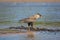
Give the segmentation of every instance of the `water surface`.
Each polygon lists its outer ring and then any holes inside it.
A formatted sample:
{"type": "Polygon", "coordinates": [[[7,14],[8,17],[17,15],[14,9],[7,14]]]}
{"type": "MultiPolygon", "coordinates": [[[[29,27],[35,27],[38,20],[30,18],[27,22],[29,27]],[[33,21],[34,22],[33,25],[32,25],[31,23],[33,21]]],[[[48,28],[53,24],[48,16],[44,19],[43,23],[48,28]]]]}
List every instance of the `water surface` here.
{"type": "Polygon", "coordinates": [[[38,32],[34,32],[34,37],[28,37],[28,35],[26,34],[16,34],[10,35],[0,36],[0,40],[60,40],[60,32],[49,32],[45,31],[42,31],[38,32]]]}

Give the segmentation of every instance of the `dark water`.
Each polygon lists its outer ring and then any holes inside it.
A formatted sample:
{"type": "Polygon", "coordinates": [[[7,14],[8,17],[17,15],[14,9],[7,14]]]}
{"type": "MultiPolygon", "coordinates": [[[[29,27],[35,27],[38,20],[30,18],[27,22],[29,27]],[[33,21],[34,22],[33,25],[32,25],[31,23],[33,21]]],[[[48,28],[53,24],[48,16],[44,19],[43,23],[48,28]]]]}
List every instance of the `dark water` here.
{"type": "Polygon", "coordinates": [[[0,36],[0,40],[60,40],[60,32],[49,32],[45,31],[42,31],[38,32],[34,32],[34,37],[28,37],[28,35],[26,34],[16,34],[10,35],[0,36]]]}

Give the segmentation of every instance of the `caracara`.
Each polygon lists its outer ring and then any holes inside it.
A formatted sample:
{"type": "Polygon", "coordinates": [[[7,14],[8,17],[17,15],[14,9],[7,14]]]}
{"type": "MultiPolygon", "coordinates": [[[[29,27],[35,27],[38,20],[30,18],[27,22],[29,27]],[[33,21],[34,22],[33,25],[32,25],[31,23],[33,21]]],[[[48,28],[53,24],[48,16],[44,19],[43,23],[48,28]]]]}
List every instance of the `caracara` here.
{"type": "Polygon", "coordinates": [[[29,24],[28,25],[29,28],[31,26],[33,28],[34,21],[35,23],[38,18],[41,18],[42,15],[38,13],[37,14],[30,16],[32,17],[25,18],[19,21],[21,22],[29,24]]]}

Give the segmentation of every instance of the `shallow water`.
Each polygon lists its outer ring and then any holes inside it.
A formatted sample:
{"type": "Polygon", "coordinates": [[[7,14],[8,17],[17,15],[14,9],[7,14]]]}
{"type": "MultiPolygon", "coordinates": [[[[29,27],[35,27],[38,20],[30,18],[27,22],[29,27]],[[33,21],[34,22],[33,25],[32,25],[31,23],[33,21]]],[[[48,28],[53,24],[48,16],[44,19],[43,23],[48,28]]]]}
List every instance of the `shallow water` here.
{"type": "Polygon", "coordinates": [[[10,35],[0,36],[0,40],[60,40],[60,32],[49,32],[45,31],[42,31],[38,32],[34,32],[34,37],[28,37],[28,35],[26,34],[16,34],[10,35]]]}

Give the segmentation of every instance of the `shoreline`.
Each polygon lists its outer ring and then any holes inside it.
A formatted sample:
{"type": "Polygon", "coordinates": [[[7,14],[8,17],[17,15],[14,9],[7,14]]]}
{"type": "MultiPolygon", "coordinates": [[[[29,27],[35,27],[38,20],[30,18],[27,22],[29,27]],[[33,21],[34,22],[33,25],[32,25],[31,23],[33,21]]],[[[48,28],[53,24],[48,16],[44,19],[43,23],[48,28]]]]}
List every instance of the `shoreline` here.
{"type": "Polygon", "coordinates": [[[24,32],[21,32],[17,33],[10,33],[0,34],[0,36],[5,36],[9,35],[20,34],[27,34],[27,32],[22,33],[24,32]]]}
{"type": "Polygon", "coordinates": [[[0,36],[5,36],[9,35],[20,34],[28,34],[36,32],[34,31],[29,31],[25,32],[18,32],[12,33],[14,32],[10,33],[4,33],[6,34],[0,33],[0,36]]]}
{"type": "Polygon", "coordinates": [[[0,36],[8,35],[17,34],[25,34],[30,33],[43,31],[54,32],[60,32],[60,29],[51,29],[43,28],[39,28],[41,29],[36,29],[38,30],[34,29],[32,30],[31,28],[31,31],[27,31],[26,29],[26,32],[23,28],[23,30],[18,30],[14,29],[16,30],[6,29],[0,29],[0,36]]]}

